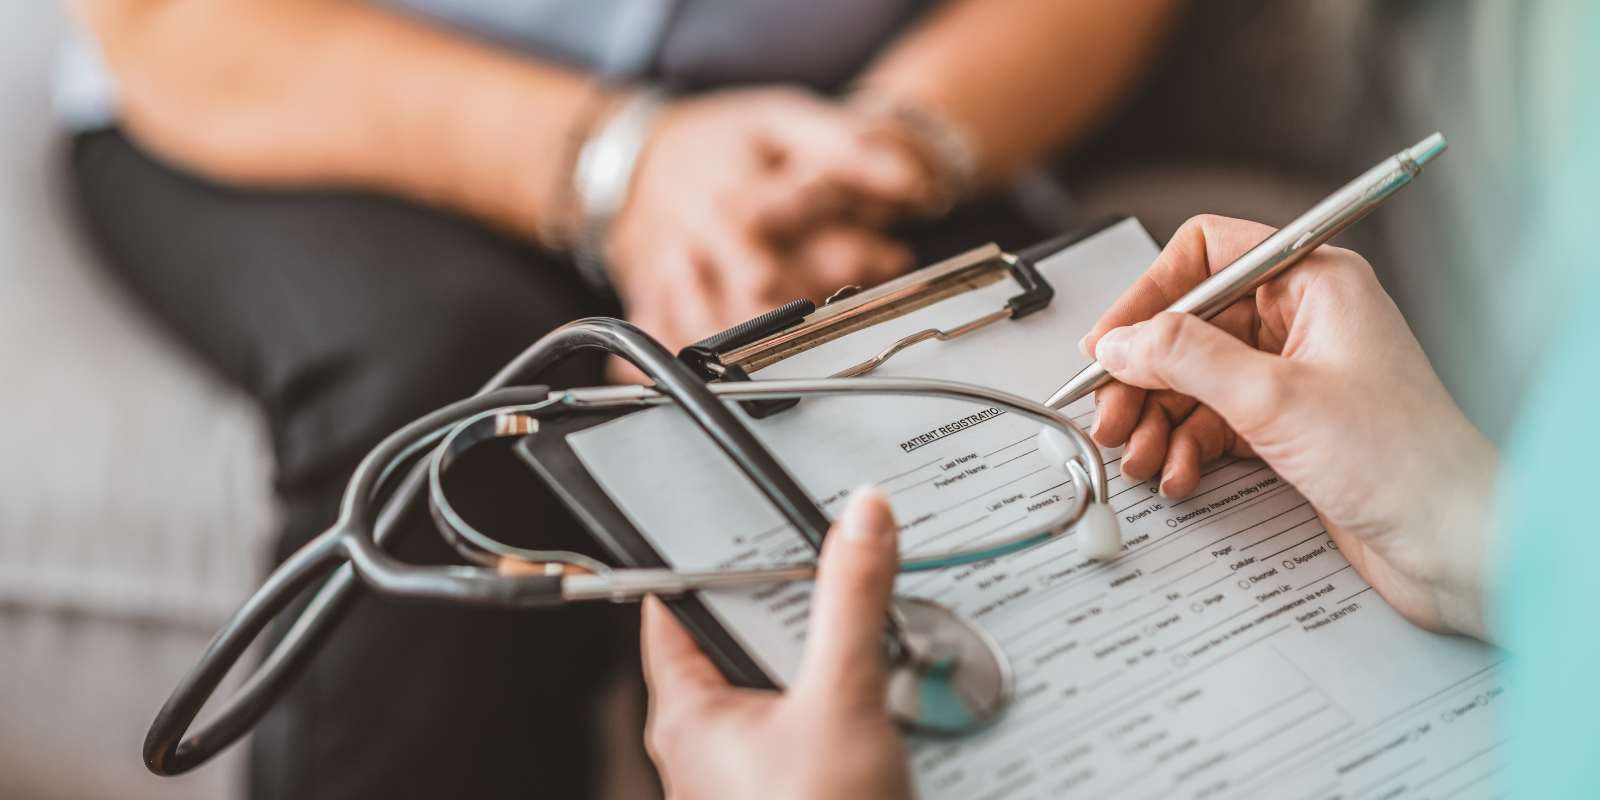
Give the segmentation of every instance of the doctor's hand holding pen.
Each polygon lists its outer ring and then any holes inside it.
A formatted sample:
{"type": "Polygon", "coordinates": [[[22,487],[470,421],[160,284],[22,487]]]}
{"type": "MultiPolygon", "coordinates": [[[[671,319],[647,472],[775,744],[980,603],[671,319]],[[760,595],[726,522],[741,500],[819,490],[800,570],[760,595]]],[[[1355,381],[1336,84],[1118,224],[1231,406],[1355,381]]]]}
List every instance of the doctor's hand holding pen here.
{"type": "Polygon", "coordinates": [[[644,606],[642,642],[651,701],[645,743],[660,772],[667,797],[718,800],[829,798],[833,800],[908,800],[912,795],[904,749],[885,708],[885,671],[881,646],[882,626],[897,572],[897,529],[888,502],[879,491],[857,491],[825,540],[814,591],[806,647],[797,679],[782,693],[732,687],[662,603],[651,597],[644,606]]]}
{"type": "Polygon", "coordinates": [[[1121,471],[1131,481],[1159,476],[1162,495],[1181,498],[1196,490],[1202,465],[1225,454],[1261,458],[1308,499],[1328,532],[1355,569],[1406,618],[1426,629],[1485,637],[1484,541],[1499,454],[1458,409],[1368,263],[1353,252],[1325,245],[1209,322],[1187,314],[1159,312],[1273,232],[1266,225],[1203,215],[1184,224],[1151,267],[1104,315],[1081,344],[1117,379],[1098,391],[1094,437],[1103,447],[1126,446],[1121,471]]]}

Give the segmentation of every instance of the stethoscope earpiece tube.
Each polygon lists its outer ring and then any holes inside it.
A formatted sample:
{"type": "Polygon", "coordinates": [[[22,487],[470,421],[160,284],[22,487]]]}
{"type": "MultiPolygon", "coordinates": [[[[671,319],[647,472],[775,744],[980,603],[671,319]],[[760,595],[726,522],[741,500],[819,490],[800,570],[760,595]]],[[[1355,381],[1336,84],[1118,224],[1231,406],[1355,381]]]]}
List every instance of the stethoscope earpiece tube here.
{"type": "MultiPolygon", "coordinates": [[[[147,768],[159,775],[178,775],[203,763],[249,731],[294,680],[354,597],[355,578],[344,551],[348,517],[344,513],[335,525],[290,556],[212,639],[199,661],[181,681],[154,720],[145,740],[143,754],[147,768]],[[285,636],[212,722],[184,739],[188,728],[215,690],[263,629],[306,589],[329,572],[333,573],[285,636]]],[[[391,435],[364,459],[350,485],[369,479],[374,490],[394,460],[415,452],[413,443],[438,435],[439,427],[461,417],[506,404],[544,399],[549,391],[543,387],[518,387],[484,393],[432,413],[391,435]]],[[[387,540],[399,523],[398,515],[385,515],[387,525],[379,525],[378,538],[387,540]]],[[[391,502],[406,502],[404,485],[391,502]]],[[[408,476],[406,485],[420,488],[420,482],[408,476]]]]}
{"type": "MultiPolygon", "coordinates": [[[[733,382],[709,386],[662,346],[629,323],[609,319],[584,319],[555,330],[526,349],[475,396],[431,413],[387,437],[363,459],[348,483],[337,522],[282,563],[215,637],[157,715],[145,740],[146,767],[158,775],[177,775],[205,762],[250,730],[290,686],[354,600],[358,583],[395,599],[500,608],[532,608],[588,599],[634,600],[645,592],[675,594],[704,588],[807,579],[814,566],[804,565],[705,573],[614,569],[575,553],[524,550],[499,543],[471,528],[447,503],[440,476],[453,460],[475,443],[499,436],[533,434],[540,419],[585,408],[674,403],[724,452],[809,543],[820,549],[829,519],[733,411],[728,402],[790,399],[805,395],[866,393],[990,402],[1044,423],[1039,447],[1053,463],[1067,471],[1078,497],[1069,516],[972,553],[902,560],[902,570],[934,569],[1026,549],[1071,529],[1080,534],[1079,549],[1090,558],[1111,558],[1121,549],[1116,520],[1107,505],[1107,478],[1096,446],[1078,426],[1052,409],[990,389],[936,381],[863,378],[837,380],[733,382]],[[626,358],[656,382],[654,387],[578,389],[552,394],[544,387],[502,388],[533,376],[575,352],[594,348],[626,358]],[[192,735],[187,731],[209,698],[264,628],[320,579],[324,582],[277,645],[214,719],[192,735]],[[395,558],[384,550],[426,491],[439,530],[474,566],[414,565],[395,558]],[[500,574],[507,561],[541,565],[545,574],[500,574]],[[398,486],[378,505],[397,475],[398,486]]],[[[945,609],[934,616],[956,625],[954,612],[945,609]]],[[[994,648],[977,630],[972,641],[994,648]]],[[[1001,665],[1004,653],[994,652],[989,660],[1001,665]]]]}
{"type": "Polygon", "coordinates": [[[248,601],[210,643],[198,664],[185,676],[156,717],[146,737],[143,754],[147,768],[159,775],[177,775],[203,763],[252,728],[274,701],[309,652],[303,652],[299,659],[280,659],[270,672],[253,675],[246,687],[233,697],[222,714],[199,732],[183,740],[188,727],[218,685],[266,625],[316,580],[339,566],[340,556],[335,540],[325,534],[291,556],[248,601]]]}
{"type": "Polygon", "coordinates": [[[178,775],[202,764],[249,731],[296,678],[354,597],[355,577],[377,592],[402,599],[507,608],[550,606],[564,603],[561,575],[508,576],[482,567],[419,566],[403,563],[382,550],[426,484],[427,461],[414,466],[379,513],[371,509],[380,488],[400,464],[435,443],[464,419],[497,408],[552,402],[545,387],[501,388],[538,373],[579,350],[598,349],[625,357],[654,381],[658,391],[674,399],[806,538],[819,546],[830,521],[729,409],[670,352],[634,326],[619,320],[596,318],[570,323],[538,340],[492,378],[480,394],[430,414],[395,432],[365,457],[349,483],[336,524],[288,558],[212,640],[199,661],[181,681],[152,723],[142,751],[147,768],[159,775],[178,775]],[[305,590],[329,573],[333,573],[277,646],[213,721],[185,739],[195,717],[263,629],[305,590]]]}

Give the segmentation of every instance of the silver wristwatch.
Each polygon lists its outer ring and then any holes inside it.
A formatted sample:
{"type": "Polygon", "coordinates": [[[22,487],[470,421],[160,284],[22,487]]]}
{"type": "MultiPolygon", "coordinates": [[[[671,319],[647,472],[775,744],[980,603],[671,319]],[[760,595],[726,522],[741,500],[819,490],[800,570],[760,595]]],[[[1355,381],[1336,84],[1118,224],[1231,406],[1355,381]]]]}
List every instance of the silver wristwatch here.
{"type": "Polygon", "coordinates": [[[577,158],[572,177],[572,185],[580,216],[574,254],[575,263],[581,277],[594,289],[610,290],[610,283],[605,266],[604,244],[611,222],[625,202],[638,159],[646,141],[652,124],[667,102],[666,94],[654,89],[645,89],[636,92],[623,101],[620,107],[583,145],[577,158]]]}

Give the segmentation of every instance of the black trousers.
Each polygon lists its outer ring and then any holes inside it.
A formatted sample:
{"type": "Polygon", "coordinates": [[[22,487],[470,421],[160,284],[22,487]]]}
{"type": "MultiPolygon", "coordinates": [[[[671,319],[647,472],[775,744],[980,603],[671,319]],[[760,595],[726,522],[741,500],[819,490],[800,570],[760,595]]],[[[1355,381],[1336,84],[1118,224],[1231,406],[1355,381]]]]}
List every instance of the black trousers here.
{"type": "MultiPolygon", "coordinates": [[[[72,166],[84,219],[108,266],[184,341],[261,405],[267,415],[287,519],[275,556],[280,561],[332,523],[343,484],[363,454],[389,432],[435,408],[469,395],[523,347],[576,317],[620,313],[613,300],[589,292],[566,262],[449,213],[376,194],[325,191],[250,191],[218,186],[171,169],[146,154],[117,131],[80,134],[72,148],[72,166]]],[[[636,612],[607,604],[518,613],[398,604],[365,594],[295,687],[254,732],[250,786],[257,799],[588,797],[596,784],[594,707],[604,679],[636,664],[636,612]]],[[[474,525],[509,541],[599,554],[564,509],[503,449],[469,459],[451,472],[451,493],[474,525]]],[[[1044,235],[1003,202],[972,209],[936,227],[907,232],[923,263],[989,240],[1019,248],[1044,235]]],[[[425,519],[416,519],[395,552],[411,562],[444,563],[455,560],[425,519]]],[[[591,359],[571,362],[543,381],[559,386],[602,384],[602,362],[591,359]]]]}

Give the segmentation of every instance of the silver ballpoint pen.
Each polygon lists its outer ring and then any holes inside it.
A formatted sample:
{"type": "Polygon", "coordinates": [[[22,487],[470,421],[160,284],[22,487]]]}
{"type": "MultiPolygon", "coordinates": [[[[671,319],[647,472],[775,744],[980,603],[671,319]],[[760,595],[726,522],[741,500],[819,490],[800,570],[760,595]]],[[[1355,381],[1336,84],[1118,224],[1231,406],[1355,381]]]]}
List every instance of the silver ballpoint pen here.
{"type": "MultiPolygon", "coordinates": [[[[1191,290],[1167,309],[1210,319],[1369,213],[1419,174],[1422,168],[1448,147],[1442,135],[1436,132],[1415,145],[1387,159],[1343,187],[1191,290]]],[[[1086,396],[1113,378],[1097,360],[1076,375],[1050,397],[1045,405],[1058,410],[1086,396]]]]}

